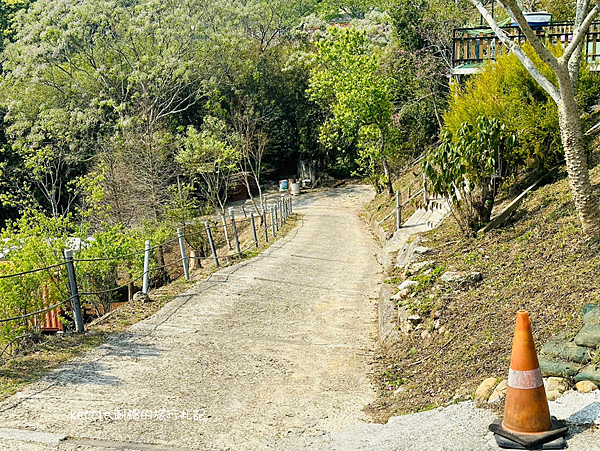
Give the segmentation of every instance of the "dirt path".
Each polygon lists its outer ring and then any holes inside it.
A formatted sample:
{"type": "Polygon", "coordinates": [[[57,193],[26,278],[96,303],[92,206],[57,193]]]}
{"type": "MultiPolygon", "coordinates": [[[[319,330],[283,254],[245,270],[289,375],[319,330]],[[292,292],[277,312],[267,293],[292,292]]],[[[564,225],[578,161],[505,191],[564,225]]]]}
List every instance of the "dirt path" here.
{"type": "Polygon", "coordinates": [[[132,449],[127,443],[160,445],[133,449],[273,449],[290,448],[290,438],[316,436],[357,425],[367,420],[362,408],[376,397],[369,378],[369,362],[376,347],[376,298],[381,275],[374,256],[378,249],[365,224],[357,215],[360,205],[373,195],[368,187],[356,186],[317,193],[298,200],[296,205],[305,216],[298,228],[253,260],[224,269],[178,297],[157,314],[110,339],[108,343],[62,367],[0,404],[0,449],[132,449]],[[1,428],[37,431],[53,434],[41,437],[24,432],[24,438],[38,443],[15,441],[15,432],[1,428]],[[63,436],[100,440],[75,443],[72,439],[52,444],[63,436]]]}

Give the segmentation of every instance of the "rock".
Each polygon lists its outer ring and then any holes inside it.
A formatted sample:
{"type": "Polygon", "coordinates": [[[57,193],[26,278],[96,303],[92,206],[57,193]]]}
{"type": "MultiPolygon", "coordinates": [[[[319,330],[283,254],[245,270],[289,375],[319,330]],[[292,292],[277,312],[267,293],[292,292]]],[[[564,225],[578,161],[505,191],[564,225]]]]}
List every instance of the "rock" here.
{"type": "Polygon", "coordinates": [[[433,314],[436,319],[441,317],[442,313],[441,310],[435,310],[433,314]]]}
{"type": "Polygon", "coordinates": [[[438,330],[439,333],[442,334],[445,332],[446,332],[446,330],[445,326],[441,326],[438,330]]]}
{"type": "Polygon", "coordinates": [[[563,394],[556,390],[552,390],[550,391],[546,391],[546,396],[548,401],[554,401],[559,398],[563,394]]]}
{"type": "Polygon", "coordinates": [[[575,386],[578,392],[584,393],[588,393],[590,392],[598,389],[598,386],[592,382],[587,380],[577,382],[575,386]]]}
{"type": "Polygon", "coordinates": [[[579,346],[573,341],[567,339],[568,334],[566,332],[557,335],[549,340],[541,349],[541,353],[552,358],[552,357],[584,364],[590,360],[590,350],[585,347],[579,346]]]}
{"type": "Polygon", "coordinates": [[[479,272],[473,272],[469,273],[465,271],[446,271],[441,277],[441,281],[448,283],[453,283],[476,282],[482,280],[482,274],[479,272]]]}
{"type": "Polygon", "coordinates": [[[420,323],[422,320],[422,319],[418,314],[415,314],[411,315],[407,318],[409,322],[410,322],[415,325],[420,323]]]}
{"type": "Polygon", "coordinates": [[[488,400],[488,403],[493,403],[501,401],[506,396],[507,386],[507,380],[503,379],[496,387],[490,396],[488,400]]]}
{"type": "Polygon", "coordinates": [[[421,333],[421,339],[424,340],[429,339],[431,335],[427,330],[423,330],[421,333]]]}
{"type": "Polygon", "coordinates": [[[135,293],[133,297],[133,301],[139,301],[146,302],[144,303],[150,302],[150,298],[147,293],[143,293],[142,291],[139,291],[135,293]]]}
{"type": "Polygon", "coordinates": [[[475,400],[480,402],[487,401],[492,393],[496,385],[496,378],[492,377],[485,379],[480,385],[477,389],[475,393],[475,400]]]}
{"type": "Polygon", "coordinates": [[[584,314],[583,319],[584,324],[600,324],[600,304],[586,304],[583,309],[584,314]]]}
{"type": "Polygon", "coordinates": [[[492,404],[493,403],[499,402],[506,396],[494,390],[490,396],[488,400],[488,403],[492,404]]]}
{"type": "Polygon", "coordinates": [[[435,267],[436,262],[432,260],[427,260],[427,261],[412,263],[408,268],[406,272],[408,276],[409,275],[410,275],[418,273],[423,270],[435,267]]]}
{"type": "Polygon", "coordinates": [[[496,391],[500,392],[502,394],[506,394],[508,386],[507,383],[507,379],[503,379],[496,387],[495,390],[496,391]]]}
{"type": "Polygon", "coordinates": [[[397,395],[401,393],[406,391],[406,388],[401,386],[402,387],[397,388],[393,393],[395,394],[393,395],[397,395]]]}
{"type": "Polygon", "coordinates": [[[409,294],[408,289],[402,289],[404,290],[400,290],[399,292],[389,298],[393,301],[398,301],[408,297],[409,294]]]}
{"type": "Polygon", "coordinates": [[[563,377],[572,376],[576,374],[581,367],[581,365],[575,363],[562,361],[551,360],[540,356],[538,360],[539,360],[540,368],[543,376],[552,376],[563,377]]]}
{"type": "Polygon", "coordinates": [[[579,332],[574,339],[575,343],[580,346],[591,347],[595,347],[600,345],[600,324],[586,323],[579,332]]]}
{"type": "Polygon", "coordinates": [[[400,329],[405,335],[409,335],[412,330],[413,330],[413,326],[411,322],[409,321],[403,321],[400,325],[400,329]]]}
{"type": "Polygon", "coordinates": [[[590,381],[596,384],[600,384],[600,365],[588,365],[579,372],[575,378],[575,382],[579,382],[585,380],[590,381]]]}
{"type": "Polygon", "coordinates": [[[398,253],[396,261],[396,267],[401,268],[406,268],[411,263],[415,260],[415,256],[414,251],[422,242],[422,237],[418,236],[410,243],[406,243],[403,249],[398,253]]]}
{"type": "Polygon", "coordinates": [[[418,283],[417,281],[409,280],[405,280],[405,281],[401,283],[398,287],[399,290],[401,291],[405,289],[409,289],[410,288],[415,287],[419,284],[418,283]]]}
{"type": "Polygon", "coordinates": [[[395,286],[387,283],[382,283],[380,287],[379,298],[377,309],[378,321],[378,336],[380,345],[385,346],[395,342],[400,337],[396,318],[398,313],[396,303],[390,300],[391,296],[397,291],[395,286]]]}
{"type": "Polygon", "coordinates": [[[562,393],[568,389],[568,382],[565,378],[559,377],[549,377],[546,384],[546,391],[557,391],[562,393]]]}

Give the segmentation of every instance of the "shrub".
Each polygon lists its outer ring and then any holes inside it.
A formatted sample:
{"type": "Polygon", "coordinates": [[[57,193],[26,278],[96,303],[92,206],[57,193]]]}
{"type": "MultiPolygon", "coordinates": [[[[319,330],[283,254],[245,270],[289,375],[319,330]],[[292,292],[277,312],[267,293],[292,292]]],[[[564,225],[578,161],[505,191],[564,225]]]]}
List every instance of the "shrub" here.
{"type": "Polygon", "coordinates": [[[505,126],[496,119],[489,119],[484,116],[480,116],[474,126],[465,121],[455,135],[448,128],[443,130],[441,136],[441,145],[428,153],[424,163],[424,170],[430,182],[430,188],[433,193],[449,197],[453,204],[453,213],[463,231],[470,233],[489,221],[500,182],[514,166],[512,162],[515,136],[506,132],[505,126]]]}

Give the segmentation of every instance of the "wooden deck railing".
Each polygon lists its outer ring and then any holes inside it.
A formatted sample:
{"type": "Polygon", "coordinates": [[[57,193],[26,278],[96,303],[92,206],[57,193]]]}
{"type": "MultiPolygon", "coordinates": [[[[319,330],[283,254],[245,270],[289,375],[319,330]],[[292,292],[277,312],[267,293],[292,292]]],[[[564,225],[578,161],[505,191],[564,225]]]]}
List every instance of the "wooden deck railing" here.
{"type": "MultiPolygon", "coordinates": [[[[508,51],[495,35],[489,27],[476,27],[474,28],[460,28],[454,29],[453,44],[453,67],[457,68],[469,63],[476,64],[495,59],[499,55],[504,54],[508,51]]],[[[572,40],[574,24],[570,23],[552,23],[545,26],[535,28],[536,35],[553,44],[560,43],[566,44],[572,40]]],[[[596,70],[600,64],[600,22],[593,22],[588,31],[584,46],[584,52],[587,62],[596,70]]],[[[518,26],[507,26],[502,28],[507,35],[520,43],[525,42],[526,38],[518,26]]]]}

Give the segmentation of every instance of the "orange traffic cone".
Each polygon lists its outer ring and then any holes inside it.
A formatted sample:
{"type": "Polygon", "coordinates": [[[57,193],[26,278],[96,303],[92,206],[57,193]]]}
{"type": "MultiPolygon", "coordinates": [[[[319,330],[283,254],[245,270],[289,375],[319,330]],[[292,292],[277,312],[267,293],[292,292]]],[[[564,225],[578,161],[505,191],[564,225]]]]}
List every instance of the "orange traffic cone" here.
{"type": "Polygon", "coordinates": [[[504,448],[519,449],[546,444],[543,449],[560,449],[566,447],[564,436],[567,431],[567,427],[550,416],[549,409],[532,334],[528,311],[518,311],[517,315],[509,373],[504,416],[504,421],[497,420],[488,427],[495,435],[498,445],[504,448]]]}

